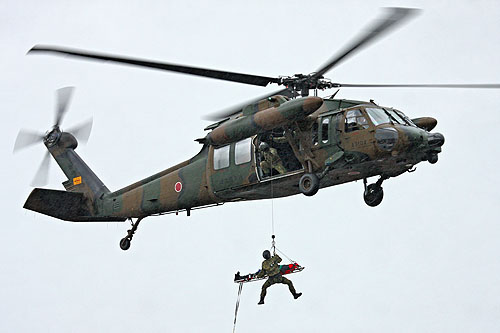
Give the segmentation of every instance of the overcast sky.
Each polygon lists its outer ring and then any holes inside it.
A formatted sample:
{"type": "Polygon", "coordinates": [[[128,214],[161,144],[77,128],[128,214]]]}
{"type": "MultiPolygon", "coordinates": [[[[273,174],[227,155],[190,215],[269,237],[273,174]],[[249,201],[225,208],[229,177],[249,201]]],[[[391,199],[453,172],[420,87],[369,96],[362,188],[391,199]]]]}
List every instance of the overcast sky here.
{"type": "MultiPolygon", "coordinates": [[[[189,218],[184,215],[146,218],[139,228],[127,253],[117,246],[129,227],[124,223],[69,223],[22,209],[31,190],[30,183],[45,152],[42,144],[13,155],[13,145],[19,128],[47,131],[53,123],[54,90],[69,85],[77,87],[63,129],[94,116],[94,129],[88,144],[76,150],[112,191],[194,156],[201,147],[194,139],[205,136],[202,116],[277,89],[273,86],[265,88],[137,68],[25,53],[37,43],[60,45],[232,71],[272,76],[313,72],[380,13],[379,6],[403,6],[423,8],[418,17],[325,75],[334,81],[346,83],[468,83],[500,82],[500,2],[494,1],[298,1],[203,2],[141,1],[5,1],[0,2],[0,107],[3,117],[1,180],[3,218],[0,248],[0,332],[227,332],[231,331],[238,286],[232,282],[235,271],[252,272],[260,268],[262,251],[271,244],[271,201],[238,203],[194,212],[189,218]]],[[[376,208],[367,207],[362,200],[362,181],[328,188],[309,199],[302,195],[274,200],[274,217],[278,248],[307,268],[289,277],[304,296],[294,301],[284,285],[269,288],[265,306],[257,306],[261,282],[244,285],[236,332],[496,332],[500,331],[500,230],[498,214],[500,179],[499,117],[500,91],[381,89],[342,89],[337,97],[370,100],[402,110],[411,117],[432,116],[439,120],[436,130],[447,138],[438,164],[419,163],[417,171],[384,182],[385,200],[376,208]]],[[[53,162],[48,188],[63,189],[64,175],[53,162]]]]}

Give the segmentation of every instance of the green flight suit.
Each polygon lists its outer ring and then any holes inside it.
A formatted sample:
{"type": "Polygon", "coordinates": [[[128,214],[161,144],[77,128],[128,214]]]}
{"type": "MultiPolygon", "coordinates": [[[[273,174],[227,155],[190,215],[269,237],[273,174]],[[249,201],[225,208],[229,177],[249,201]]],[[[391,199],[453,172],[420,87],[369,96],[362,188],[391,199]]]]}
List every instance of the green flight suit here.
{"type": "Polygon", "coordinates": [[[272,169],[275,169],[279,174],[283,174],[287,172],[286,168],[284,167],[283,163],[280,158],[276,149],[274,148],[269,148],[269,151],[261,151],[261,157],[262,161],[260,163],[261,168],[263,173],[267,176],[271,174],[272,169]]]}
{"type": "Polygon", "coordinates": [[[267,288],[274,284],[280,283],[288,285],[290,291],[295,298],[297,294],[292,282],[280,274],[280,267],[279,263],[283,260],[276,254],[270,258],[263,261],[262,266],[262,270],[258,273],[257,277],[264,277],[265,275],[269,276],[268,280],[263,284],[261,293],[260,297],[260,301],[263,303],[266,293],[267,288]]]}

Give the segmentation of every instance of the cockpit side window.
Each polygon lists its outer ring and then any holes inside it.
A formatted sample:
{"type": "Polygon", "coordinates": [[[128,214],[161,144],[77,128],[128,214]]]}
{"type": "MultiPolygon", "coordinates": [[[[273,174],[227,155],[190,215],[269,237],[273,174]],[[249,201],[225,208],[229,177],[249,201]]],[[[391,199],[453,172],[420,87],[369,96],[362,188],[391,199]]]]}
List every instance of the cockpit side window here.
{"type": "Polygon", "coordinates": [[[312,144],[314,145],[318,145],[319,126],[318,124],[319,120],[318,120],[314,122],[312,126],[312,134],[311,132],[312,144]]]}
{"type": "Polygon", "coordinates": [[[356,109],[357,110],[352,110],[348,111],[346,115],[345,126],[345,132],[351,132],[359,130],[366,129],[370,126],[369,125],[366,119],[363,114],[360,110],[356,109]]]}
{"type": "Polygon", "coordinates": [[[330,139],[332,143],[336,144],[340,141],[339,134],[344,126],[344,112],[340,112],[333,115],[332,120],[330,127],[331,127],[330,134],[331,135],[330,139]]]}

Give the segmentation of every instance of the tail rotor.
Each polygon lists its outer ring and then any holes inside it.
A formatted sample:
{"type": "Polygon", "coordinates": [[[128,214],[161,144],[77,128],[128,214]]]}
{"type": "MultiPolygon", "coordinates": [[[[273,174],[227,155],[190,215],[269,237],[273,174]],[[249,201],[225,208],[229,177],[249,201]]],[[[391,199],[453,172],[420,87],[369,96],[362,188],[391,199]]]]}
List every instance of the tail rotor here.
{"type": "MultiPolygon", "coordinates": [[[[44,143],[47,147],[51,147],[57,143],[63,132],[60,128],[63,119],[68,109],[74,89],[74,87],[66,87],[56,90],[56,103],[54,123],[51,129],[44,134],[30,130],[21,129],[18,134],[14,145],[13,152],[14,153],[39,143],[44,143]]],[[[31,184],[34,187],[47,185],[48,181],[48,176],[50,165],[50,152],[47,151],[31,184]]],[[[92,118],[70,129],[66,132],[72,134],[75,138],[81,142],[86,143],[90,136],[93,122],[92,118]]]]}

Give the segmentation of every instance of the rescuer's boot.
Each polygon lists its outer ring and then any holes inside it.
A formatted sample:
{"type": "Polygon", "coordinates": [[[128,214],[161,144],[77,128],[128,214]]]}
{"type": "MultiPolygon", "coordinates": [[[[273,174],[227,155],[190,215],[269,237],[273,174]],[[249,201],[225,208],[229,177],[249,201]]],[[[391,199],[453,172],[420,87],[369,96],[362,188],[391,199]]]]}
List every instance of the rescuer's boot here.
{"type": "Polygon", "coordinates": [[[294,299],[295,299],[299,298],[302,294],[303,293],[296,293],[293,295],[294,299]]]}
{"type": "Polygon", "coordinates": [[[264,303],[264,299],[261,298],[258,304],[259,305],[263,305],[264,303]]]}

